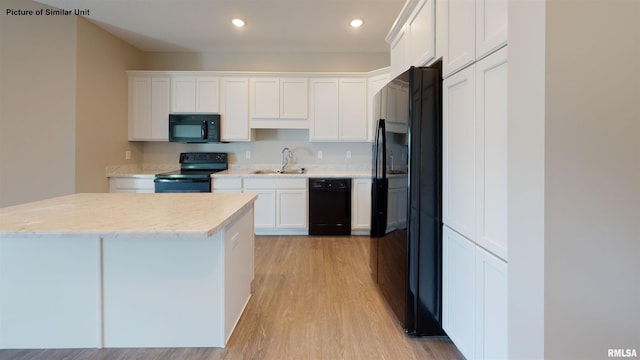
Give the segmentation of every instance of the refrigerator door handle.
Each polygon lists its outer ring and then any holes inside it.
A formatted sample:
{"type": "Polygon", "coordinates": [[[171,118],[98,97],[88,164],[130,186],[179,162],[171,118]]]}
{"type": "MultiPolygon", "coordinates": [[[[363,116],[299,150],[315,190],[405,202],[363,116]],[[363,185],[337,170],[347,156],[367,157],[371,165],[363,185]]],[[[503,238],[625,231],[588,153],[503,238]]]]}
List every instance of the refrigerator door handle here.
{"type": "Polygon", "coordinates": [[[375,166],[375,177],[377,178],[386,179],[386,128],[384,119],[380,119],[378,122],[376,138],[375,166]],[[382,156],[382,164],[380,164],[379,156],[382,156]]]}

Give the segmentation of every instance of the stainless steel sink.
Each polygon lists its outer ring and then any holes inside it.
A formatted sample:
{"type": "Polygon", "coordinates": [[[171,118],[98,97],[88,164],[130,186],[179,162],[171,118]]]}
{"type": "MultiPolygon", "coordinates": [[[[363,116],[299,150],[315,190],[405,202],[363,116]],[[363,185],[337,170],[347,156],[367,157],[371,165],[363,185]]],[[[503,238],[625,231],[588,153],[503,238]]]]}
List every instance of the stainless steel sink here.
{"type": "Polygon", "coordinates": [[[292,170],[286,170],[282,171],[278,169],[261,169],[251,172],[251,174],[262,174],[266,175],[285,174],[303,174],[307,173],[305,168],[300,168],[302,169],[292,170]]]}

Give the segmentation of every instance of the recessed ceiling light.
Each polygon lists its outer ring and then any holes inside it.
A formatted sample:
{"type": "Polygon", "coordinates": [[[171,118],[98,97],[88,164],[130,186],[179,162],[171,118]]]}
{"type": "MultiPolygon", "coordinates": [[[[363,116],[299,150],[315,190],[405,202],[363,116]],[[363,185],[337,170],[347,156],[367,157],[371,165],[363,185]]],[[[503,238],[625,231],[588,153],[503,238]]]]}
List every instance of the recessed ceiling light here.
{"type": "Polygon", "coordinates": [[[363,20],[361,19],[353,19],[350,23],[351,26],[355,28],[357,28],[363,25],[363,20]]]}
{"type": "Polygon", "coordinates": [[[241,20],[243,19],[236,18],[232,20],[232,24],[237,27],[241,27],[245,26],[245,21],[241,20]]]}

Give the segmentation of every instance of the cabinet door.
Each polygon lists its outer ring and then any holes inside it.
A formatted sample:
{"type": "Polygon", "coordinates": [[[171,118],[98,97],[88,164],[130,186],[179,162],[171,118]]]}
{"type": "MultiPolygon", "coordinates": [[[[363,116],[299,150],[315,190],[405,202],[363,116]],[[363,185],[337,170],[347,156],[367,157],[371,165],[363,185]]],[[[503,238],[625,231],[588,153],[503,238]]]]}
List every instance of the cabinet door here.
{"type": "Polygon", "coordinates": [[[408,69],[407,54],[407,28],[408,27],[404,26],[397,35],[395,39],[393,39],[391,43],[390,56],[390,71],[391,69],[390,78],[392,79],[396,77],[408,69]]]}
{"type": "Polygon", "coordinates": [[[340,140],[355,141],[367,141],[367,90],[366,79],[341,79],[340,84],[340,140]]]}
{"type": "Polygon", "coordinates": [[[219,79],[215,77],[197,77],[196,82],[196,112],[213,113],[220,113],[219,98],[219,79]]]}
{"type": "Polygon", "coordinates": [[[474,67],[471,66],[445,80],[443,84],[443,223],[470,239],[475,237],[475,190],[476,184],[475,169],[475,110],[474,106],[475,78],[474,67]]]}
{"type": "Polygon", "coordinates": [[[340,114],[339,105],[339,81],[336,79],[315,79],[310,81],[311,91],[311,102],[312,100],[311,110],[310,141],[327,140],[335,140],[339,138],[339,118],[340,114]]]}
{"type": "Polygon", "coordinates": [[[195,77],[180,76],[172,78],[172,99],[171,112],[176,113],[184,112],[185,113],[192,113],[196,111],[196,81],[195,77]]]}
{"type": "Polygon", "coordinates": [[[249,122],[249,82],[248,78],[225,78],[221,80],[222,86],[221,126],[221,133],[222,140],[229,141],[251,141],[249,122]]]}
{"type": "Polygon", "coordinates": [[[307,228],[307,192],[304,190],[277,190],[277,202],[276,206],[277,212],[276,226],[282,228],[307,228]]]}
{"type": "Polygon", "coordinates": [[[409,45],[407,50],[408,61],[408,65],[421,66],[425,65],[435,57],[435,0],[421,0],[412,14],[407,23],[409,35],[409,45]]]}
{"type": "Polygon", "coordinates": [[[254,224],[256,228],[275,228],[276,224],[275,210],[276,206],[276,190],[265,190],[247,189],[246,192],[257,193],[258,196],[254,204],[254,224]]]}
{"type": "Polygon", "coordinates": [[[157,140],[168,141],[168,116],[170,112],[170,80],[168,77],[162,78],[157,78],[153,77],[151,81],[151,136],[151,140],[157,140]]]}
{"type": "Polygon", "coordinates": [[[445,48],[446,48],[443,58],[443,74],[445,77],[466,66],[472,63],[475,59],[475,0],[449,0],[447,3],[446,20],[447,24],[446,29],[447,36],[445,48]]]}
{"type": "Polygon", "coordinates": [[[507,43],[508,33],[508,0],[476,0],[476,59],[478,59],[507,43]]]}
{"type": "Polygon", "coordinates": [[[308,119],[308,79],[292,78],[282,78],[280,81],[280,118],[285,119],[308,119]]]}
{"type": "Polygon", "coordinates": [[[129,77],[129,127],[128,136],[129,140],[145,140],[149,138],[151,133],[151,103],[152,93],[151,78],[141,77],[129,77]]]}
{"type": "Polygon", "coordinates": [[[251,96],[251,118],[276,119],[280,117],[280,83],[278,78],[253,78],[250,80],[251,96]]]}
{"type": "MultiPolygon", "coordinates": [[[[374,96],[389,82],[389,74],[388,71],[386,73],[369,78],[367,82],[368,86],[368,99],[370,99],[368,107],[368,116],[369,120],[367,125],[368,141],[373,141],[374,134],[378,119],[380,119],[383,112],[381,100],[382,96],[378,97],[374,96]]],[[[385,105],[385,112],[386,110],[386,103],[385,105]]]]}
{"type": "Polygon", "coordinates": [[[474,297],[475,277],[475,245],[470,241],[444,225],[443,230],[443,315],[443,328],[457,347],[466,358],[471,359],[475,354],[475,316],[476,306],[474,297]]]}
{"type": "Polygon", "coordinates": [[[476,169],[476,231],[475,240],[478,244],[502,258],[507,260],[507,84],[507,48],[504,48],[476,63],[476,169]]]}
{"type": "Polygon", "coordinates": [[[508,304],[507,281],[507,264],[496,257],[476,246],[476,323],[476,332],[475,355],[477,359],[508,359],[508,304]]]}
{"type": "Polygon", "coordinates": [[[371,179],[369,178],[364,179],[358,178],[352,181],[353,188],[352,189],[352,230],[370,230],[371,214],[371,179]]]}

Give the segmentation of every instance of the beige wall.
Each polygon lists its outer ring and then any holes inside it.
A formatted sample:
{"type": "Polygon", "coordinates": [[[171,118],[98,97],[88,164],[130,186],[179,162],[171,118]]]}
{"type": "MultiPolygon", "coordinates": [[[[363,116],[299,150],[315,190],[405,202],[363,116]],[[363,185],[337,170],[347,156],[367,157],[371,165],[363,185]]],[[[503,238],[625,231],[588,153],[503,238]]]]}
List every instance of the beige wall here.
{"type": "Polygon", "coordinates": [[[25,9],[41,9],[43,5],[21,0],[0,0],[0,57],[0,207],[72,193],[75,187],[75,169],[76,49],[76,18],[64,16],[7,16],[3,10],[8,8],[25,9]]]}
{"type": "Polygon", "coordinates": [[[145,55],[139,50],[99,28],[95,25],[82,18],[78,18],[77,65],[76,157],[76,192],[109,192],[108,180],[105,176],[105,169],[107,165],[138,164],[142,162],[142,143],[128,142],[128,94],[126,70],[143,67],[145,55]],[[132,160],[125,160],[125,153],[129,149],[132,153],[132,160]]]}
{"type": "Polygon", "coordinates": [[[640,283],[637,278],[640,273],[640,74],[640,2],[635,0],[579,1],[571,0],[547,1],[546,22],[546,102],[545,189],[545,297],[545,359],[607,359],[608,349],[634,349],[640,353],[640,283]]]}
{"type": "Polygon", "coordinates": [[[252,53],[147,53],[147,68],[142,70],[185,70],[202,71],[206,70],[229,71],[252,71],[301,72],[367,72],[389,66],[389,53],[356,53],[352,54],[336,53],[252,53]]]}

